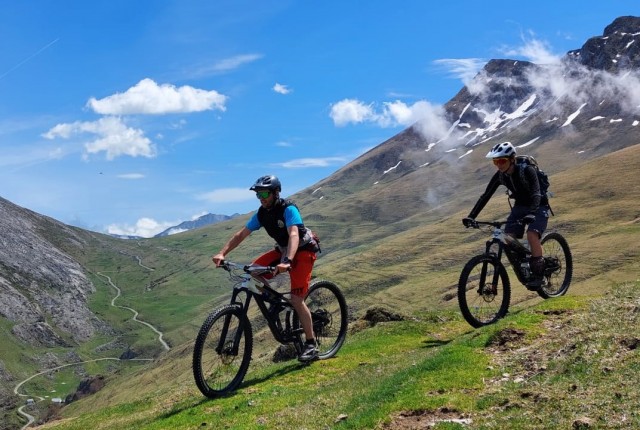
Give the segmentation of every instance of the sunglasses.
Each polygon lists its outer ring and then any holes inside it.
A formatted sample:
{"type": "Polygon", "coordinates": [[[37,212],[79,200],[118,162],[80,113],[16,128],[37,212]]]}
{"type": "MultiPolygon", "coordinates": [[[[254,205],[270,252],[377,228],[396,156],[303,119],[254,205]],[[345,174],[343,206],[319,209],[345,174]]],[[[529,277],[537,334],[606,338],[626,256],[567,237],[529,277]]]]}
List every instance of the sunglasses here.
{"type": "Polygon", "coordinates": [[[493,160],[493,164],[497,166],[503,166],[509,162],[510,158],[508,157],[501,157],[499,158],[494,158],[493,160]]]}
{"type": "Polygon", "coordinates": [[[258,199],[264,199],[268,198],[271,193],[270,191],[256,191],[256,195],[258,199]]]}

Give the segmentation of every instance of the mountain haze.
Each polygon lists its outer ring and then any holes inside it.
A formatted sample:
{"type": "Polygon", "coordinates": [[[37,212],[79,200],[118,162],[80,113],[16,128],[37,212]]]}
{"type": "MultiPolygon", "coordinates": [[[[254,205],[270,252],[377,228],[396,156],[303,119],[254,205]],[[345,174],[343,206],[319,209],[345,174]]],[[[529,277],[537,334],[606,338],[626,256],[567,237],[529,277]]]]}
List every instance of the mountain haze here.
{"type": "MultiPolygon", "coordinates": [[[[552,177],[551,190],[564,190],[550,202],[559,215],[549,223],[568,235],[577,261],[595,261],[589,242],[611,234],[609,230],[597,230],[580,214],[601,209],[622,218],[635,238],[640,213],[625,202],[622,188],[635,197],[639,187],[632,174],[636,163],[640,135],[640,17],[620,17],[606,27],[602,36],[595,36],[551,65],[504,59],[491,59],[474,79],[426,119],[388,139],[318,183],[291,196],[303,212],[305,223],[321,236],[323,252],[317,263],[316,274],[338,281],[347,295],[353,320],[373,303],[404,310],[455,308],[451,289],[465,260],[481,250],[485,234],[464,232],[458,219],[466,215],[486,185],[494,169],[484,156],[493,144],[510,140],[521,153],[533,154],[552,177]],[[616,189],[606,187],[610,172],[615,175],[616,189]],[[609,170],[597,171],[598,161],[609,170]],[[574,242],[571,234],[580,235],[581,242],[574,242]]],[[[228,291],[224,276],[211,268],[210,258],[234,231],[246,222],[246,214],[173,236],[167,231],[151,239],[121,240],[71,227],[0,199],[0,325],[3,335],[0,344],[0,410],[4,410],[6,429],[21,428],[15,409],[25,401],[12,391],[20,381],[54,366],[97,358],[132,357],[157,360],[160,367],[165,353],[153,332],[131,320],[130,308],[163,333],[176,361],[189,356],[192,338],[213,302],[222,303],[228,291]],[[114,303],[115,290],[109,282],[121,289],[121,297],[114,303]]],[[[120,363],[97,368],[86,365],[64,375],[76,388],[78,380],[98,374],[126,374],[120,363]]],[[[272,244],[265,234],[253,235],[232,256],[243,262],[272,244]]],[[[595,268],[578,267],[574,282],[588,290],[596,282],[605,282],[595,268]]],[[[32,397],[52,387],[63,389],[52,376],[21,388],[32,397]]],[[[632,270],[638,252],[619,246],[627,257],[615,269],[620,277],[632,270]]],[[[488,217],[505,215],[508,205],[497,195],[483,213],[488,217]]],[[[196,224],[181,224],[175,228],[192,229],[196,224]]],[[[531,299],[514,296],[519,304],[531,299]]],[[[568,294],[580,292],[573,285],[568,294]]],[[[37,417],[44,418],[43,407],[37,417]]]]}
{"type": "Polygon", "coordinates": [[[228,215],[223,215],[213,214],[209,213],[201,216],[194,220],[190,221],[185,221],[175,226],[173,226],[155,235],[154,237],[162,237],[187,231],[197,228],[216,223],[226,221],[235,217],[240,214],[228,215]]]}

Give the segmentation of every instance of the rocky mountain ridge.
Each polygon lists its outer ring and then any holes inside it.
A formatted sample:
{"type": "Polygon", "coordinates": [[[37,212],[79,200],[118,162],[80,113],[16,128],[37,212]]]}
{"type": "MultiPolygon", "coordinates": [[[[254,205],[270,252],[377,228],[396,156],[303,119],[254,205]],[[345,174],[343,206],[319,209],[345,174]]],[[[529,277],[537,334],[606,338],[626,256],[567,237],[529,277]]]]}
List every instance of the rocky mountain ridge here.
{"type": "Polygon", "coordinates": [[[48,238],[52,233],[64,237],[67,246],[79,248],[86,246],[86,238],[75,229],[20,207],[0,198],[0,316],[13,323],[12,334],[23,342],[39,346],[69,346],[89,340],[96,332],[109,331],[108,325],[96,317],[87,307],[88,296],[95,292],[95,287],[87,277],[81,265],[63,249],[48,238]]]}
{"type": "MultiPolygon", "coordinates": [[[[318,213],[310,216],[321,218],[322,208],[335,202],[348,207],[354,222],[389,223],[403,220],[437,207],[456,192],[457,200],[476,198],[478,191],[461,185],[482,181],[491,170],[483,158],[491,146],[502,141],[511,141],[522,152],[527,152],[541,160],[546,171],[556,173],[588,160],[640,142],[640,92],[636,90],[640,85],[640,17],[619,17],[606,27],[604,35],[591,38],[579,49],[570,51],[553,64],[534,64],[526,61],[506,59],[491,59],[469,84],[465,86],[446,104],[440,116],[419,122],[370,150],[332,175],[300,193],[298,199],[302,204],[317,208],[318,213]],[[369,203],[366,196],[358,193],[365,189],[376,189],[377,201],[369,203]],[[417,196],[424,202],[420,206],[415,203],[417,196]],[[321,198],[322,204],[314,205],[321,198]]],[[[341,229],[335,236],[340,237],[344,233],[341,229]]]]}

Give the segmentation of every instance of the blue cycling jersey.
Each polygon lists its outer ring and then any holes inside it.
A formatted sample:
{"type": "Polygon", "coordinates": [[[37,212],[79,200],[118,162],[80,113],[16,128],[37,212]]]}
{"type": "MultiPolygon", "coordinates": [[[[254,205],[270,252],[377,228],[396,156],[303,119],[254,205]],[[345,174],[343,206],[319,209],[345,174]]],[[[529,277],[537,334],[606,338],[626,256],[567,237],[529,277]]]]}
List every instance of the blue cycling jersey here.
{"type": "MultiPolygon", "coordinates": [[[[302,217],[298,209],[295,205],[291,205],[286,207],[284,211],[284,215],[285,227],[288,228],[293,225],[303,225],[302,217]]],[[[247,228],[252,231],[258,231],[262,226],[258,219],[258,212],[256,211],[246,224],[247,228]]]]}

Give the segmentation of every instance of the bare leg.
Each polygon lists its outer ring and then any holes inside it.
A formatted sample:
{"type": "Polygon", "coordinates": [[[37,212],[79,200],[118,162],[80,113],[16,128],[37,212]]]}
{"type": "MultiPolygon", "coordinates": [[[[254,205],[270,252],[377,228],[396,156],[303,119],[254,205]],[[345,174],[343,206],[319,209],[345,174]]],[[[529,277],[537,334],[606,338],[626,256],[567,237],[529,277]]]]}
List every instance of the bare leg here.
{"type": "Polygon", "coordinates": [[[307,306],[302,297],[291,294],[291,301],[292,305],[297,313],[301,324],[305,333],[305,336],[307,340],[315,338],[313,330],[311,314],[307,306]]]}
{"type": "Polygon", "coordinates": [[[535,231],[527,231],[527,239],[529,243],[532,255],[532,257],[541,257],[543,254],[543,250],[541,244],[540,235],[535,231]]]}

